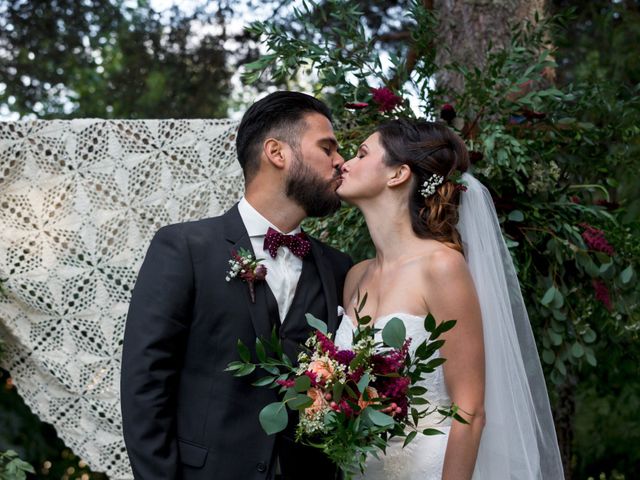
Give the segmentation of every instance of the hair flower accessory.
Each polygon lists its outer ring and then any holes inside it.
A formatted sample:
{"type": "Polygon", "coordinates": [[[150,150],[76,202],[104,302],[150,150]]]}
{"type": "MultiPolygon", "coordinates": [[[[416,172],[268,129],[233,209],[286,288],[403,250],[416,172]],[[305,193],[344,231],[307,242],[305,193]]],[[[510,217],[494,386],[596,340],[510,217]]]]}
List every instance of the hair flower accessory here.
{"type": "Polygon", "coordinates": [[[242,248],[237,251],[232,251],[232,257],[229,261],[229,270],[226,274],[225,280],[229,282],[234,278],[238,277],[248,284],[251,302],[255,304],[255,289],[254,285],[256,281],[264,281],[268,270],[264,265],[259,262],[263,259],[255,259],[251,252],[242,248]]]}
{"type": "Polygon", "coordinates": [[[434,194],[438,186],[442,184],[445,180],[443,176],[437,174],[433,174],[422,184],[422,188],[420,189],[420,193],[423,197],[427,198],[434,194]]]}

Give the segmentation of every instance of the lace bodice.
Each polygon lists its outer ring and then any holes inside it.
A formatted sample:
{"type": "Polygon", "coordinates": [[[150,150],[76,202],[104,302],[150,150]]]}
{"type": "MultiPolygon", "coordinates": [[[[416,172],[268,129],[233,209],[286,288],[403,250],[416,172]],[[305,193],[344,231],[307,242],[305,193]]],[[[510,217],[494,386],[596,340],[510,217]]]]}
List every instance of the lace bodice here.
{"type": "MultiPolygon", "coordinates": [[[[424,327],[424,317],[422,316],[399,312],[390,314],[380,317],[375,320],[375,326],[381,330],[376,333],[376,340],[382,341],[381,332],[387,322],[396,317],[403,321],[406,329],[406,335],[412,339],[409,351],[412,356],[415,352],[416,348],[428,337],[428,333],[424,327]]],[[[432,405],[445,406],[449,406],[451,402],[446,387],[444,380],[444,375],[442,366],[438,366],[434,372],[417,384],[428,389],[425,397],[432,405]]],[[[355,328],[354,324],[354,320],[345,314],[336,334],[335,343],[339,348],[344,349],[350,348],[352,344],[352,335],[355,328]]],[[[439,355],[438,350],[432,358],[437,358],[439,355]]],[[[429,421],[429,416],[425,420],[429,421]]]]}

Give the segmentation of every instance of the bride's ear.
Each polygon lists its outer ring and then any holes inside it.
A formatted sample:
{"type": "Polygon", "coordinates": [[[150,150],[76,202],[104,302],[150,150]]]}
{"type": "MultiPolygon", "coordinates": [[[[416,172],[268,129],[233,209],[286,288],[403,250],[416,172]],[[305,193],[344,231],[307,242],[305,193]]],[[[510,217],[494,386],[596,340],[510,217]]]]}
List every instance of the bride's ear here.
{"type": "Polygon", "coordinates": [[[265,156],[267,161],[277,168],[280,169],[284,168],[286,161],[283,152],[283,143],[275,138],[267,138],[263,144],[263,153],[265,156]]]}
{"type": "Polygon", "coordinates": [[[407,164],[404,164],[395,169],[392,175],[387,182],[388,187],[396,187],[404,184],[410,180],[411,176],[411,170],[407,164]]]}

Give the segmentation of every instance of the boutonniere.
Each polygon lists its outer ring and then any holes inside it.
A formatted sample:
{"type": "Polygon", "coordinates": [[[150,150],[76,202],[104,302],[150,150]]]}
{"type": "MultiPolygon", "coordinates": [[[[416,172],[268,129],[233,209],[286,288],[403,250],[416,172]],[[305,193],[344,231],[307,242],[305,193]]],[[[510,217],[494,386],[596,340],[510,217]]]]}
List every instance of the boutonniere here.
{"type": "Polygon", "coordinates": [[[237,251],[232,251],[232,257],[229,261],[230,268],[225,278],[228,283],[234,278],[238,277],[247,283],[252,303],[255,303],[255,293],[254,282],[266,280],[267,267],[260,263],[262,259],[258,259],[254,258],[250,251],[242,248],[237,251]]]}

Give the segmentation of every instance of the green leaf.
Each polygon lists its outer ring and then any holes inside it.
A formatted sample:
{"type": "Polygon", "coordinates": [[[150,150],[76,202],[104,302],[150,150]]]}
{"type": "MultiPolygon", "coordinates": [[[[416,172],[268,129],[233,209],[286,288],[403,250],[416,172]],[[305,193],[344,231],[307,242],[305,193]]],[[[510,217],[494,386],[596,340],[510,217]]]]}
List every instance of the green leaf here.
{"type": "Polygon", "coordinates": [[[416,436],[418,432],[416,431],[411,431],[407,436],[403,444],[403,448],[407,446],[416,436]]]}
{"type": "Polygon", "coordinates": [[[368,417],[375,425],[383,427],[387,427],[392,425],[395,423],[394,419],[390,416],[384,413],[374,409],[368,407],[364,410],[367,412],[368,417]]]}
{"type": "Polygon", "coordinates": [[[589,328],[585,332],[582,336],[583,341],[587,343],[593,343],[596,339],[596,334],[593,330],[589,328]]]}
{"type": "Polygon", "coordinates": [[[553,351],[546,349],[544,349],[542,353],[542,358],[544,362],[550,365],[554,363],[555,361],[555,355],[553,351]]]}
{"type": "Polygon", "coordinates": [[[264,345],[259,337],[257,340],[256,338],[255,348],[257,357],[260,362],[263,363],[266,361],[266,351],[264,345]]]}
{"type": "Polygon", "coordinates": [[[511,221],[516,222],[520,222],[524,221],[524,214],[519,210],[514,210],[509,213],[508,218],[511,221]]]}
{"type": "Polygon", "coordinates": [[[555,298],[556,290],[557,290],[555,286],[553,286],[548,289],[544,295],[541,300],[541,302],[544,306],[548,306],[554,299],[555,298]]]}
{"type": "Polygon", "coordinates": [[[274,402],[266,406],[260,411],[259,418],[260,423],[264,431],[269,435],[277,433],[285,429],[288,422],[288,417],[284,402],[274,402]]]}
{"type": "Polygon", "coordinates": [[[359,392],[364,392],[370,381],[370,377],[368,373],[365,373],[361,378],[357,385],[359,392]]]}
{"type": "Polygon", "coordinates": [[[332,396],[334,401],[338,402],[340,401],[342,397],[342,393],[345,385],[339,382],[335,382],[333,386],[332,396]]]}
{"type": "Polygon", "coordinates": [[[306,395],[297,395],[290,399],[287,403],[290,409],[296,410],[300,410],[311,406],[314,402],[312,398],[306,395]]]}
{"type": "Polygon", "coordinates": [[[294,390],[299,393],[304,392],[306,392],[311,386],[311,380],[307,375],[303,375],[296,378],[294,384],[294,390]]]}
{"type": "Polygon", "coordinates": [[[585,356],[586,360],[590,365],[594,367],[597,366],[597,360],[591,348],[587,347],[586,349],[585,347],[585,356]]]}
{"type": "Polygon", "coordinates": [[[239,353],[241,359],[245,362],[250,362],[251,356],[250,358],[250,353],[248,347],[246,347],[240,339],[238,339],[237,344],[237,349],[239,353]]]}
{"type": "Polygon", "coordinates": [[[431,334],[429,338],[431,340],[435,340],[443,333],[450,330],[454,327],[458,320],[447,320],[440,323],[431,334]]]}
{"type": "Polygon", "coordinates": [[[248,363],[250,364],[245,364],[244,366],[237,370],[234,376],[239,377],[246,376],[250,374],[255,370],[256,366],[253,364],[248,363]]]}
{"type": "Polygon", "coordinates": [[[426,317],[424,323],[425,330],[430,333],[432,333],[436,327],[436,323],[435,319],[431,313],[429,313],[426,317]]]}
{"type": "Polygon", "coordinates": [[[308,312],[305,316],[308,324],[313,328],[321,332],[326,335],[328,331],[328,328],[326,323],[318,319],[308,312]]]}
{"type": "Polygon", "coordinates": [[[437,435],[442,435],[445,433],[440,430],[432,428],[427,428],[422,431],[423,434],[426,435],[430,436],[437,435]]]}
{"type": "Polygon", "coordinates": [[[560,334],[552,330],[548,330],[548,334],[552,343],[554,346],[558,346],[562,344],[563,338],[560,334]]]}
{"type": "Polygon", "coordinates": [[[275,379],[277,377],[271,376],[266,376],[252,383],[252,386],[257,386],[257,387],[270,385],[275,379]]]}
{"type": "Polygon", "coordinates": [[[405,341],[406,333],[406,329],[404,323],[398,317],[394,317],[387,323],[383,329],[382,333],[382,337],[384,344],[390,347],[400,349],[405,341]]]}
{"type": "Polygon", "coordinates": [[[576,358],[581,358],[584,354],[584,350],[583,346],[579,343],[578,344],[577,342],[572,345],[571,350],[571,354],[576,358]]]}
{"type": "Polygon", "coordinates": [[[632,265],[629,265],[626,269],[622,271],[620,275],[620,279],[623,284],[626,284],[630,282],[634,272],[632,265]]]}

